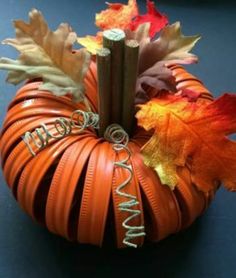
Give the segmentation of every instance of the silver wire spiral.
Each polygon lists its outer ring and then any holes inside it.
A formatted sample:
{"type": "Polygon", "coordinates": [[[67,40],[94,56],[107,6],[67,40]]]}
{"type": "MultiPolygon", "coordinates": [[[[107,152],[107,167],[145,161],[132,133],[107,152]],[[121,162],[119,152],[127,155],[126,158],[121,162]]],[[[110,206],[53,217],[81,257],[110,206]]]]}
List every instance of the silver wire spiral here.
{"type": "Polygon", "coordinates": [[[55,120],[53,124],[53,128],[51,128],[57,132],[53,133],[49,130],[46,124],[43,123],[37,128],[32,132],[28,131],[21,137],[33,157],[37,154],[33,150],[30,141],[35,145],[37,149],[41,150],[47,146],[51,138],[58,140],[63,138],[68,135],[73,134],[78,134],[88,127],[92,127],[98,130],[99,124],[99,115],[92,112],[87,112],[80,110],[75,110],[72,114],[70,118],[61,117],[55,120]]]}
{"type": "Polygon", "coordinates": [[[146,235],[145,231],[145,227],[143,225],[137,226],[132,226],[128,224],[133,218],[138,217],[141,213],[141,211],[132,207],[139,205],[139,201],[138,201],[136,196],[126,193],[122,191],[131,181],[133,177],[133,170],[132,166],[129,162],[131,155],[131,153],[128,147],[129,137],[125,131],[120,125],[116,124],[111,124],[113,125],[108,126],[104,134],[104,138],[109,142],[113,143],[113,147],[114,151],[118,152],[125,151],[126,157],[120,161],[114,162],[115,166],[119,167],[126,170],[129,174],[126,180],[125,180],[116,188],[116,192],[119,196],[124,197],[130,200],[123,202],[118,205],[120,211],[127,212],[132,214],[123,221],[122,225],[127,231],[123,240],[123,242],[126,246],[137,248],[137,244],[132,243],[131,240],[138,237],[142,237],[146,235]]]}

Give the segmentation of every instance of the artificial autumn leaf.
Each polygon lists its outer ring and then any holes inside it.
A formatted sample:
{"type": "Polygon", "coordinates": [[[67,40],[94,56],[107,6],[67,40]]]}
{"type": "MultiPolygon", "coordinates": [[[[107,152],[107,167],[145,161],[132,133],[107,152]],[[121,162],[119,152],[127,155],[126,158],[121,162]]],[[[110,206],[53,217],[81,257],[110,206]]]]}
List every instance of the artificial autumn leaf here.
{"type": "Polygon", "coordinates": [[[143,73],[139,74],[138,79],[137,77],[136,92],[136,104],[140,104],[144,103],[148,101],[154,97],[156,97],[157,93],[163,90],[170,92],[176,92],[176,82],[171,70],[167,66],[166,68],[165,62],[159,61],[161,62],[156,63],[155,66],[147,70],[143,73]],[[155,89],[150,91],[149,92],[144,89],[145,85],[147,85],[151,87],[155,89]]]}
{"type": "MultiPolygon", "coordinates": [[[[129,0],[127,5],[119,3],[107,3],[108,9],[96,14],[95,22],[97,26],[103,30],[117,28],[121,29],[125,31],[128,30],[131,21],[138,13],[138,9],[137,5],[136,0],[129,0]]],[[[80,37],[77,39],[78,43],[85,47],[91,54],[95,55],[98,49],[102,48],[102,32],[98,32],[96,36],[91,36],[89,35],[85,37],[80,37]]],[[[140,27],[135,34],[139,33],[143,33],[145,28],[147,28],[146,24],[144,29],[143,25],[140,30],[140,27]]]]}
{"type": "Polygon", "coordinates": [[[228,190],[236,190],[236,142],[226,137],[236,132],[236,95],[225,94],[213,102],[204,104],[200,104],[197,102],[189,102],[182,97],[173,95],[166,95],[161,98],[154,99],[144,105],[140,105],[141,108],[136,115],[138,121],[138,125],[143,127],[146,130],[154,129],[153,137],[143,146],[142,151],[145,163],[156,170],[163,184],[167,184],[173,189],[178,182],[177,168],[188,166],[191,170],[191,178],[193,183],[201,190],[207,192],[214,188],[215,182],[222,181],[228,190]]]}
{"type": "Polygon", "coordinates": [[[134,20],[130,23],[130,29],[133,30],[134,30],[141,24],[148,22],[150,23],[150,29],[149,34],[152,39],[164,26],[168,24],[168,19],[166,15],[160,13],[155,7],[155,3],[151,1],[147,0],[147,13],[144,15],[137,15],[134,20]]]}
{"type": "MultiPolygon", "coordinates": [[[[165,61],[159,61],[152,67],[143,72],[142,71],[142,64],[143,63],[139,62],[139,71],[138,69],[139,74],[137,78],[136,92],[136,96],[135,103],[138,104],[144,103],[151,99],[156,95],[150,94],[143,88],[147,85],[155,89],[156,93],[157,92],[164,90],[175,92],[176,90],[176,84],[175,79],[172,74],[172,71],[166,66],[165,61]]],[[[126,35],[128,39],[134,39],[138,41],[140,46],[140,54],[146,46],[146,45],[150,43],[149,31],[150,29],[150,23],[144,23],[139,25],[136,31],[126,30],[126,35]]],[[[148,59],[150,57],[145,57],[148,59]]],[[[153,93],[153,89],[151,92],[153,93]]]]}
{"type": "Polygon", "coordinates": [[[145,70],[149,69],[154,66],[157,62],[162,61],[166,61],[166,64],[169,65],[177,63],[185,64],[189,64],[197,62],[197,57],[189,52],[200,38],[198,35],[194,36],[184,36],[181,31],[181,27],[179,22],[167,26],[163,28],[158,39],[152,42],[146,44],[142,49],[140,56],[140,63],[141,65],[140,72],[144,72],[145,70]]]}
{"type": "Polygon", "coordinates": [[[103,32],[98,32],[96,36],[87,35],[86,37],[79,37],[77,40],[77,42],[86,48],[91,54],[95,55],[100,48],[102,48],[103,40],[103,32]]]}
{"type": "Polygon", "coordinates": [[[138,9],[137,5],[136,0],[129,0],[127,5],[126,5],[119,3],[107,3],[109,8],[97,14],[96,15],[95,22],[97,26],[103,30],[115,28],[119,28],[123,30],[129,28],[129,25],[133,17],[134,18],[137,14],[138,16],[138,9]]]}
{"type": "Polygon", "coordinates": [[[90,54],[84,49],[72,53],[72,46],[77,37],[76,35],[67,24],[61,24],[55,32],[52,32],[49,28],[41,13],[38,10],[34,9],[29,13],[30,22],[26,23],[21,20],[14,21],[14,25],[16,29],[16,39],[6,39],[3,43],[15,47],[20,53],[18,60],[14,60],[6,58],[0,58],[0,68],[9,71],[7,81],[14,84],[18,84],[24,80],[30,78],[40,77],[43,79],[43,83],[40,88],[41,89],[50,91],[56,95],[64,95],[68,93],[71,93],[76,101],[82,101],[84,96],[83,79],[90,62],[90,54]]]}
{"type": "MultiPolygon", "coordinates": [[[[169,65],[178,64],[187,64],[197,62],[197,57],[189,52],[193,47],[200,37],[198,36],[193,36],[185,37],[181,32],[180,23],[178,22],[172,25],[164,27],[161,32],[160,36],[157,40],[150,42],[143,43],[141,50],[140,48],[139,63],[139,73],[137,83],[137,95],[145,96],[145,91],[143,88],[145,84],[152,87],[158,91],[163,90],[168,90],[176,93],[175,83],[172,75],[172,71],[168,67],[169,65]]],[[[150,98],[147,96],[140,102],[143,102],[150,98]]]]}

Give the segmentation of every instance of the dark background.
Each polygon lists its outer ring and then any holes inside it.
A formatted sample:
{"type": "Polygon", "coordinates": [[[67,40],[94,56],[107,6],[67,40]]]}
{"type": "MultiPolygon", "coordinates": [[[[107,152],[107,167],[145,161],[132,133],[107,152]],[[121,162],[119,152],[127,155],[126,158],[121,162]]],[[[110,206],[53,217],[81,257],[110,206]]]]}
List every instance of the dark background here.
{"type": "MultiPolygon", "coordinates": [[[[215,199],[206,214],[198,219],[192,227],[157,244],[145,247],[139,250],[106,250],[88,246],[78,246],[51,234],[46,230],[33,222],[29,217],[22,212],[12,197],[1,174],[0,181],[0,278],[29,277],[152,277],[201,277],[205,278],[216,277],[236,278],[236,194],[227,192],[223,189],[219,190],[215,199]]],[[[213,93],[216,97],[223,92],[236,92],[235,52],[236,44],[236,3],[232,1],[196,1],[165,0],[156,2],[161,11],[169,15],[170,22],[181,21],[185,35],[202,34],[202,39],[195,49],[195,53],[200,57],[199,65],[188,66],[189,71],[197,75],[213,93]]],[[[73,0],[48,1],[42,0],[0,0],[0,40],[15,36],[10,20],[20,18],[27,20],[28,11],[33,7],[40,9],[48,21],[51,28],[55,29],[60,22],[68,22],[80,36],[95,33],[96,29],[93,23],[95,13],[105,8],[105,1],[73,0]]],[[[4,83],[5,73],[0,72],[0,121],[2,122],[7,105],[15,93],[16,87],[4,83]]],[[[7,46],[0,46],[0,56],[15,57],[16,53],[13,49],[7,46]]],[[[138,1],[143,12],[146,1],[138,1]]]]}

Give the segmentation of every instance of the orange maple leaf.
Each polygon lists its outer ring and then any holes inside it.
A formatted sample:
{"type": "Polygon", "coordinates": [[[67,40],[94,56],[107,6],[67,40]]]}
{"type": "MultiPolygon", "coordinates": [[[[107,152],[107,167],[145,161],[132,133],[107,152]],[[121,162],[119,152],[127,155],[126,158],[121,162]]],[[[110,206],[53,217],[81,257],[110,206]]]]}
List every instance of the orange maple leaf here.
{"type": "MultiPolygon", "coordinates": [[[[96,14],[96,18],[95,22],[97,26],[103,30],[115,28],[119,28],[123,30],[129,30],[130,23],[134,17],[138,15],[138,9],[137,5],[136,0],[129,0],[127,5],[119,3],[107,3],[108,9],[96,14]]],[[[103,36],[103,32],[99,31],[95,36],[88,35],[84,37],[78,37],[77,42],[87,49],[91,54],[95,55],[98,49],[102,48],[103,36]]],[[[147,29],[146,24],[140,24],[135,32],[129,32],[134,33],[140,34],[141,29],[147,29]]]]}
{"type": "Polygon", "coordinates": [[[163,184],[167,184],[173,189],[178,182],[177,168],[186,166],[190,167],[192,182],[201,190],[207,192],[214,188],[216,182],[222,182],[228,190],[236,191],[236,142],[226,137],[236,132],[236,96],[231,94],[226,94],[213,102],[204,105],[196,102],[189,102],[183,97],[172,95],[166,95],[159,99],[153,99],[145,105],[140,105],[141,109],[137,113],[138,124],[147,130],[155,129],[153,135],[149,141],[143,146],[142,151],[144,158],[144,162],[155,169],[160,177],[163,184]]]}
{"type": "Polygon", "coordinates": [[[136,0],[129,0],[127,5],[126,5],[119,3],[107,3],[109,8],[105,10],[97,14],[96,13],[96,18],[95,22],[97,26],[103,30],[107,29],[118,28],[124,30],[128,28],[132,19],[136,16],[138,15],[138,9],[137,5],[136,0]]]}

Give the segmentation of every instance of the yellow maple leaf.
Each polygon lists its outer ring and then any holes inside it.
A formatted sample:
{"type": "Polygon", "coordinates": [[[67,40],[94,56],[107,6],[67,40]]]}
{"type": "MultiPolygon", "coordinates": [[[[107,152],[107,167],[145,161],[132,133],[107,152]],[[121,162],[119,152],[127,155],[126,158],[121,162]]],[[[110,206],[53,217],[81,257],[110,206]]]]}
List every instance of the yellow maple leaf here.
{"type": "Polygon", "coordinates": [[[78,37],[77,42],[87,49],[91,54],[95,55],[100,48],[102,48],[103,40],[103,34],[102,32],[98,32],[96,36],[87,35],[86,37],[78,37]]]}

